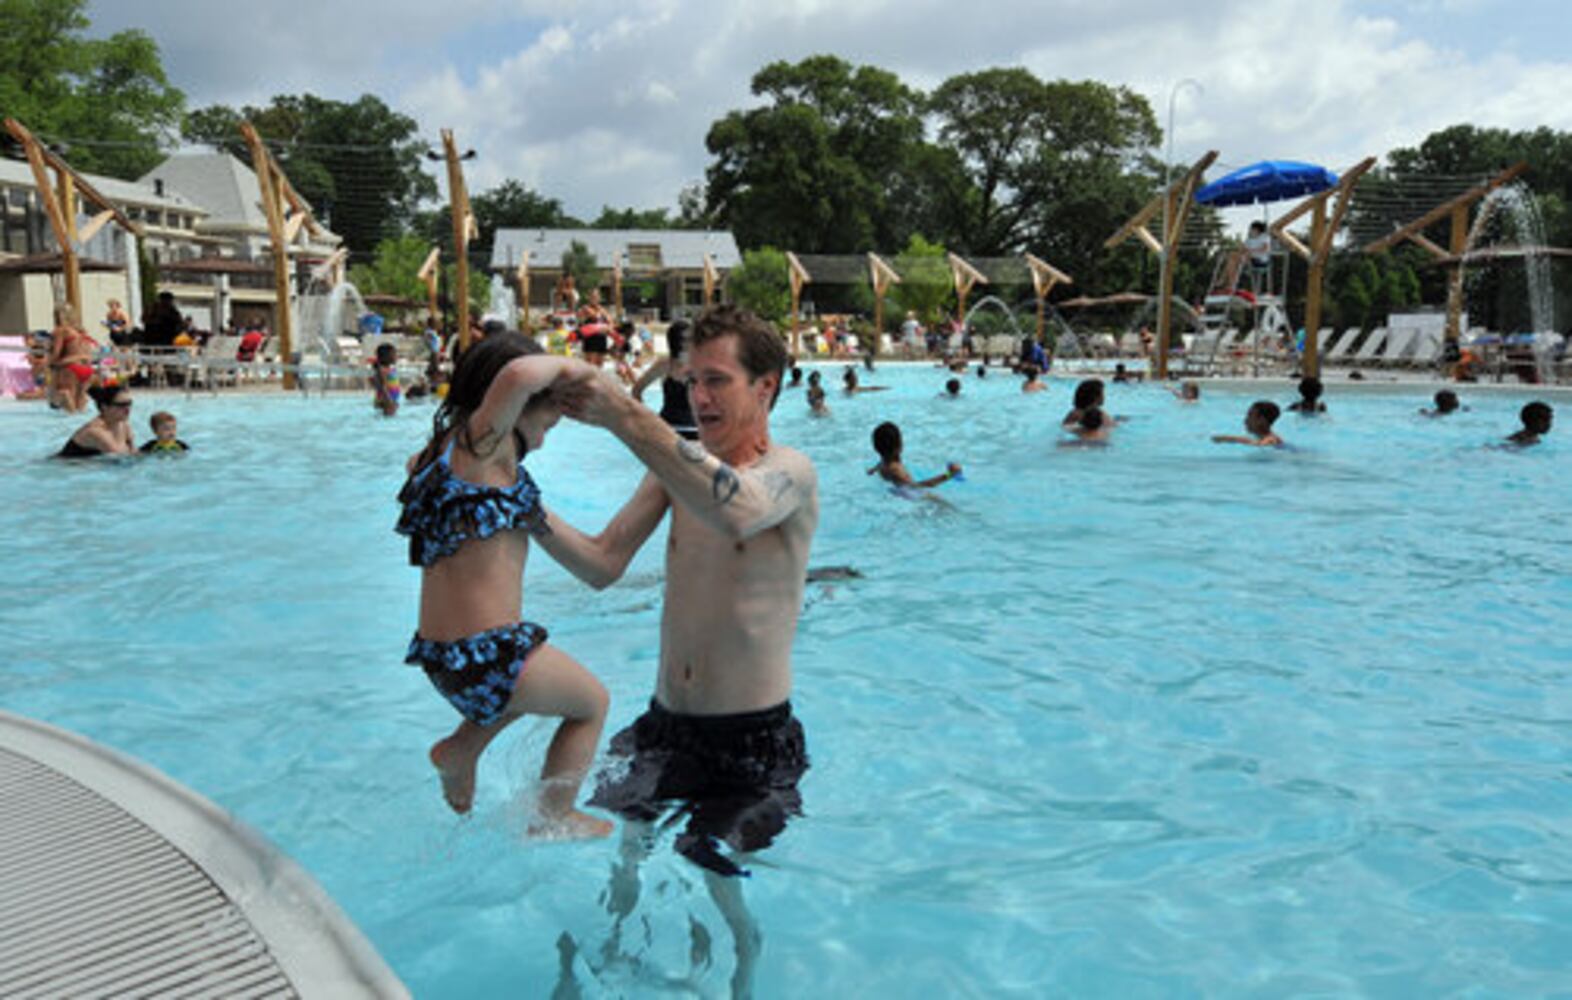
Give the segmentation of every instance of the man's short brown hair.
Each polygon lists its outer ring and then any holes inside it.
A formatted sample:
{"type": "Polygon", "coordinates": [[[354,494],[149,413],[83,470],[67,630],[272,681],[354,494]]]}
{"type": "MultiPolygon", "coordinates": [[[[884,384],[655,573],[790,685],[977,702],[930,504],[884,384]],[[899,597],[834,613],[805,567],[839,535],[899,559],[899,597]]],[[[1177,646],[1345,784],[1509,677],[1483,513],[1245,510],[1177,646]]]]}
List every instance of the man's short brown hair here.
{"type": "Polygon", "coordinates": [[[753,380],[772,373],[778,378],[775,394],[771,401],[771,408],[778,397],[789,358],[782,337],[767,323],[749,310],[733,305],[719,305],[703,310],[694,321],[688,340],[690,349],[733,334],[738,338],[738,359],[753,380]]]}

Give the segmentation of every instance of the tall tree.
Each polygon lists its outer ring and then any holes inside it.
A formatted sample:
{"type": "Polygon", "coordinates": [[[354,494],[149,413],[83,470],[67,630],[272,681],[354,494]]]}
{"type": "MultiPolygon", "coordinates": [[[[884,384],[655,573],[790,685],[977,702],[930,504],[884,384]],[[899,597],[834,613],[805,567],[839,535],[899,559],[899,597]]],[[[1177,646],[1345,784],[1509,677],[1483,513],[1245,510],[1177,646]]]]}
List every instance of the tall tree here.
{"type": "Polygon", "coordinates": [[[145,32],[127,29],[102,40],[82,37],[91,23],[85,14],[86,0],[0,0],[0,112],[20,120],[43,139],[68,143],[67,159],[80,170],[129,179],[139,176],[160,163],[164,149],[176,136],[184,106],[184,95],[167,80],[156,43],[145,32]]]}
{"type": "Polygon", "coordinates": [[[749,309],[762,318],[777,323],[786,320],[790,314],[791,294],[787,260],[784,253],[772,246],[744,251],[741,266],[733,270],[727,277],[726,287],[727,295],[740,305],[749,309]]]}
{"type": "Polygon", "coordinates": [[[769,101],[763,108],[731,112],[712,126],[705,143],[715,160],[707,171],[707,207],[719,224],[731,228],[743,246],[777,245],[809,252],[853,252],[871,249],[897,237],[897,215],[890,204],[891,179],[906,174],[923,138],[921,95],[885,69],[852,65],[834,56],[819,55],[795,63],[773,62],[752,79],[752,93],[769,101]]]}
{"type": "Polygon", "coordinates": [[[663,230],[673,228],[668,209],[660,208],[643,210],[631,208],[615,209],[604,205],[600,214],[588,228],[601,229],[622,229],[663,230]]]}
{"type": "Polygon", "coordinates": [[[268,106],[234,109],[217,104],[188,114],[183,131],[186,140],[210,144],[249,160],[237,128],[242,119],[249,120],[270,145],[277,160],[297,190],[312,204],[321,219],[343,237],[351,253],[369,258],[382,238],[398,234],[413,221],[420,201],[437,196],[436,181],[421,168],[428,143],[419,136],[417,123],[368,93],[351,104],[306,94],[276,96],[268,106]]]}
{"type": "Polygon", "coordinates": [[[951,77],[932,94],[928,106],[937,123],[939,143],[955,152],[975,190],[957,238],[959,251],[979,255],[1011,254],[1031,246],[1082,259],[1151,193],[1150,158],[1161,134],[1146,99],[1127,89],[1090,81],[1042,81],[1023,68],[997,68],[951,77]],[[1070,245],[1056,248],[1044,244],[1048,238],[1070,245]]]}

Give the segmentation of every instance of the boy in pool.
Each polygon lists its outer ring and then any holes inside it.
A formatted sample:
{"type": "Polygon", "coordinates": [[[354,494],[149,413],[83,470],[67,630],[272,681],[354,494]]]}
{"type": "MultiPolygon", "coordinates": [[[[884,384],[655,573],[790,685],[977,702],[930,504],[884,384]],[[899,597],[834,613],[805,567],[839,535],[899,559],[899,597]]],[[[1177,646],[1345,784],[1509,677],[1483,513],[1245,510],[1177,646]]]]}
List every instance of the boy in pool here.
{"type": "Polygon", "coordinates": [[[373,405],[384,417],[392,417],[397,413],[401,395],[401,390],[398,373],[396,348],[393,344],[386,343],[377,345],[372,377],[374,396],[373,405]]]}
{"type": "Polygon", "coordinates": [[[887,482],[898,488],[917,489],[927,489],[952,480],[962,474],[962,467],[955,463],[948,463],[946,472],[920,481],[914,479],[902,462],[903,441],[899,427],[891,422],[883,422],[872,432],[872,443],[880,461],[866,472],[870,475],[877,474],[887,482]]]}
{"type": "Polygon", "coordinates": [[[190,450],[188,445],[177,437],[178,429],[176,416],[165,411],[157,411],[150,418],[150,425],[155,437],[142,445],[138,451],[145,454],[180,454],[190,450]]]}
{"type": "Polygon", "coordinates": [[[1181,402],[1189,404],[1198,402],[1200,397],[1200,385],[1193,381],[1185,381],[1176,389],[1171,389],[1176,398],[1181,402]]]}
{"type": "Polygon", "coordinates": [[[1299,385],[1300,399],[1289,405],[1288,410],[1303,415],[1315,415],[1325,413],[1327,409],[1325,403],[1320,400],[1324,390],[1323,383],[1317,378],[1310,375],[1301,379],[1299,385]]]}
{"type": "Polygon", "coordinates": [[[813,384],[808,387],[806,396],[811,416],[818,417],[828,416],[830,411],[826,403],[826,394],[821,385],[813,384]]]}
{"type": "Polygon", "coordinates": [[[613,825],[575,809],[579,788],[591,764],[607,712],[608,692],[581,664],[547,642],[546,629],[522,618],[523,576],[531,535],[545,545],[564,524],[544,507],[539,490],[523,465],[526,452],[538,449],[562,414],[555,390],[567,383],[596,376],[584,362],[540,353],[540,347],[520,333],[509,331],[485,337],[461,356],[427,445],[408,462],[409,477],[398,496],[403,508],[395,530],[409,538],[411,564],[422,567],[419,625],[404,662],[422,667],[433,685],[464,718],[454,732],[432,746],[428,755],[440,776],[446,801],[459,814],[472,809],[478,758],[505,726],[525,713],[561,717],[541,771],[540,822],[532,831],[574,838],[605,837],[613,825]]]}
{"type": "Polygon", "coordinates": [[[946,381],[944,391],[941,395],[941,398],[958,398],[962,388],[960,380],[952,378],[946,381]]]}
{"type": "Polygon", "coordinates": [[[1280,415],[1280,408],[1274,403],[1262,400],[1254,403],[1247,412],[1244,423],[1251,436],[1229,435],[1214,435],[1212,439],[1214,443],[1232,443],[1263,447],[1283,447],[1284,443],[1280,437],[1273,432],[1272,427],[1275,421],[1280,415]]]}
{"type": "Polygon", "coordinates": [[[1034,393],[1047,390],[1048,386],[1040,380],[1038,367],[1033,364],[1025,364],[1021,370],[1025,377],[1021,392],[1026,393],[1034,393]]]}
{"type": "Polygon", "coordinates": [[[1459,397],[1451,390],[1444,389],[1436,392],[1434,396],[1434,408],[1423,408],[1418,411],[1419,415],[1431,418],[1442,417],[1466,408],[1460,406],[1459,397]]]}
{"type": "Polygon", "coordinates": [[[1550,405],[1541,401],[1527,403],[1520,411],[1520,419],[1523,425],[1520,430],[1510,435],[1506,440],[1508,446],[1516,448],[1529,447],[1540,443],[1540,438],[1551,430],[1553,418],[1553,411],[1550,405]]]}

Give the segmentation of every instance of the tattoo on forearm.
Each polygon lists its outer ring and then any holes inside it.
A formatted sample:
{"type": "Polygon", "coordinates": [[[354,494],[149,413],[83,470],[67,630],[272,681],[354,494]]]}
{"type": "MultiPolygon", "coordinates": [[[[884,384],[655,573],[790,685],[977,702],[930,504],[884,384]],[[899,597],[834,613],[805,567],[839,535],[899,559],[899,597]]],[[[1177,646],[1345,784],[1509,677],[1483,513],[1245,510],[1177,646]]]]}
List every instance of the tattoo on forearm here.
{"type": "Polygon", "coordinates": [[[739,478],[735,472],[727,465],[721,464],[715,473],[712,482],[712,495],[718,504],[724,505],[730,502],[737,494],[741,485],[739,478]]]}
{"type": "Polygon", "coordinates": [[[772,501],[778,501],[792,490],[794,485],[791,476],[784,471],[776,470],[764,474],[763,482],[772,501]]]}
{"type": "Polygon", "coordinates": [[[700,443],[684,438],[679,438],[676,446],[679,453],[683,458],[690,462],[696,463],[704,461],[710,455],[700,443]]]}

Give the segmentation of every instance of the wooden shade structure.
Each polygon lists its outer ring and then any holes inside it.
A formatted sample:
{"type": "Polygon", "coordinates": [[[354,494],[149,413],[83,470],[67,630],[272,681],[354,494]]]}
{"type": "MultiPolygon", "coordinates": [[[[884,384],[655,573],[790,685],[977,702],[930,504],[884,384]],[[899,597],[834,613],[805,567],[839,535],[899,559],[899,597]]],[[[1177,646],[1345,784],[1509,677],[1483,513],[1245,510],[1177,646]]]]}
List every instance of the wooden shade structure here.
{"type": "Polygon", "coordinates": [[[874,348],[876,353],[884,330],[884,302],[886,294],[892,285],[901,283],[901,279],[891,266],[876,254],[869,252],[867,256],[871,282],[875,293],[874,348]]]}
{"type": "Polygon", "coordinates": [[[801,355],[800,320],[801,289],[811,281],[811,277],[794,253],[787,251],[785,255],[787,262],[791,296],[790,318],[792,351],[794,355],[801,355]]]}
{"type": "Polygon", "coordinates": [[[966,312],[966,303],[970,290],[977,284],[989,284],[988,279],[971,264],[952,252],[947,252],[946,258],[950,268],[958,300],[957,323],[964,323],[966,312]]]}
{"type": "Polygon", "coordinates": [[[1447,201],[1385,237],[1366,245],[1366,252],[1384,252],[1403,240],[1410,240],[1423,248],[1440,262],[1459,261],[1452,266],[1448,275],[1447,312],[1445,334],[1447,341],[1455,343],[1460,339],[1464,272],[1460,260],[1466,253],[1472,229],[1477,229],[1485,220],[1483,215],[1471,230],[1468,217],[1471,206],[1497,188],[1513,180],[1528,169],[1526,162],[1519,162],[1484,182],[1447,201]],[[1424,235],[1424,229],[1444,218],[1450,218],[1449,249],[1443,249],[1424,235]]]}
{"type": "Polygon", "coordinates": [[[1172,320],[1172,300],[1176,250],[1202,176],[1219,155],[1214,149],[1196,161],[1183,176],[1169,185],[1166,190],[1156,196],[1103,244],[1106,249],[1112,249],[1133,235],[1160,257],[1161,264],[1156,366],[1155,378],[1166,379],[1172,320]],[[1159,215],[1167,222],[1161,241],[1149,232],[1147,225],[1159,215]]]}
{"type": "Polygon", "coordinates": [[[469,303],[469,289],[468,244],[477,227],[469,203],[461,162],[451,129],[443,128],[441,134],[448,175],[450,212],[453,226],[456,267],[455,281],[457,288],[452,296],[458,311],[457,323],[461,350],[467,350],[470,344],[471,317],[469,303]]]}
{"type": "MultiPolygon", "coordinates": [[[[278,346],[280,356],[288,360],[293,353],[293,321],[288,254],[288,246],[298,235],[303,225],[312,233],[322,232],[305,202],[295,191],[266,148],[259,134],[248,121],[242,121],[240,130],[252,155],[253,166],[262,196],[262,206],[267,222],[273,260],[278,346]]],[[[295,385],[295,373],[286,367],[283,378],[283,388],[292,389],[295,385]]]]}
{"type": "Polygon", "coordinates": [[[1024,257],[1030,269],[1036,301],[1036,339],[1041,342],[1045,334],[1045,310],[1046,298],[1056,284],[1073,284],[1073,278],[1032,254],[1026,253],[1024,257]]]}
{"type": "Polygon", "coordinates": [[[1272,235],[1309,264],[1304,322],[1305,340],[1303,355],[1303,371],[1306,376],[1318,377],[1320,368],[1319,329],[1321,315],[1325,265],[1330,255],[1333,240],[1351,204],[1353,189],[1365,173],[1376,164],[1375,157],[1368,157],[1344,172],[1336,186],[1309,196],[1274,222],[1269,228],[1272,235]],[[1306,213],[1313,213],[1309,247],[1286,230],[1288,226],[1306,213]],[[1327,205],[1334,194],[1337,200],[1329,215],[1327,205]]]}
{"type": "Polygon", "coordinates": [[[53,151],[42,145],[21,122],[9,117],[4,120],[4,127],[21,145],[30,166],[38,192],[60,251],[60,265],[64,280],[66,302],[71,306],[78,323],[82,323],[81,272],[80,250],[109,220],[114,220],[133,236],[140,237],[143,231],[53,151]],[[77,226],[77,201],[79,197],[100,210],[79,233],[77,226]],[[52,182],[49,173],[52,167],[56,178],[52,182]]]}

